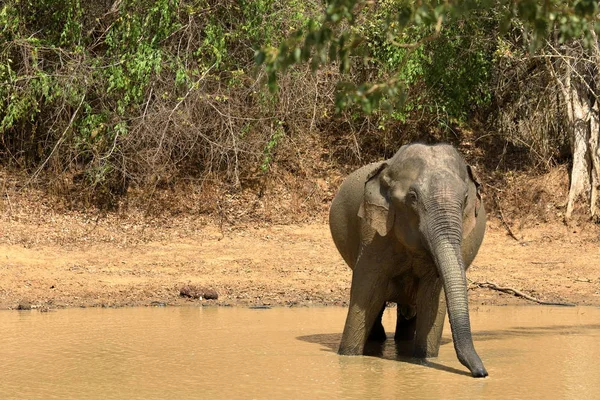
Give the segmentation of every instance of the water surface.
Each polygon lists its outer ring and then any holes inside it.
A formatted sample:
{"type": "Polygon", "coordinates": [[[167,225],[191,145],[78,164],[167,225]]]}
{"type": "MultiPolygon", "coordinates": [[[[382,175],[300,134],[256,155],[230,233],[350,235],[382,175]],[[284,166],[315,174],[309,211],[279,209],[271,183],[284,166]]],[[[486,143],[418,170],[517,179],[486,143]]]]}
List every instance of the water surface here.
{"type": "MultiPolygon", "coordinates": [[[[600,308],[535,307],[478,307],[471,312],[476,347],[490,375],[487,379],[473,379],[456,358],[448,325],[445,330],[439,358],[423,361],[398,356],[393,340],[388,340],[378,357],[342,357],[335,354],[347,312],[342,308],[313,308],[256,310],[237,308],[191,308],[73,309],[42,313],[35,311],[0,311],[0,399],[380,399],[591,399],[600,397],[600,308]]],[[[394,325],[394,309],[385,312],[384,323],[389,332],[394,325]]]]}

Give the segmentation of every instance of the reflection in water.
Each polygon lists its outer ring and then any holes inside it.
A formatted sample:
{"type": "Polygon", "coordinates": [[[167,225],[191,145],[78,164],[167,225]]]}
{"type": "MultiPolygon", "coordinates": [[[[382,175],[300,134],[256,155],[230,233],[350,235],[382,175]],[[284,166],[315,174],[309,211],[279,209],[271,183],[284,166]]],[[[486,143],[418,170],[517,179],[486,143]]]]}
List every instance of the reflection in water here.
{"type": "MultiPolygon", "coordinates": [[[[0,399],[146,399],[195,398],[275,399],[284,397],[294,399],[415,398],[424,399],[499,398],[506,399],[567,398],[580,399],[597,398],[600,388],[600,308],[519,307],[480,307],[471,314],[475,344],[491,376],[485,379],[473,379],[456,358],[448,325],[445,330],[439,357],[428,361],[410,358],[390,339],[378,348],[370,349],[379,356],[361,357],[341,357],[336,354],[346,314],[343,308],[316,308],[256,310],[233,308],[85,309],[64,310],[47,313],[0,311],[0,360],[2,367],[0,399]]],[[[390,331],[394,324],[394,311],[384,313],[384,324],[390,331]]]]}

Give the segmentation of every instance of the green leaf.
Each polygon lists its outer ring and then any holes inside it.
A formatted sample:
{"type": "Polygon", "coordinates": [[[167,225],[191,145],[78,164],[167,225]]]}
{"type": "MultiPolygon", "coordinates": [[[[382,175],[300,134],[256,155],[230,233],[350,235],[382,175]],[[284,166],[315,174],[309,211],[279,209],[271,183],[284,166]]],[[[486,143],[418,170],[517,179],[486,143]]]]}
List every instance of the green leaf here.
{"type": "Polygon", "coordinates": [[[265,62],[266,58],[266,54],[265,51],[261,50],[255,52],[255,62],[257,65],[261,65],[265,62]]]}
{"type": "Polygon", "coordinates": [[[332,62],[336,60],[338,55],[338,46],[336,42],[334,41],[333,40],[330,44],[329,51],[329,61],[332,62]]]}
{"type": "Polygon", "coordinates": [[[412,10],[410,7],[406,6],[402,6],[398,11],[397,17],[396,19],[401,28],[403,28],[408,25],[412,17],[412,10]]]}
{"type": "Polygon", "coordinates": [[[574,9],[577,15],[582,17],[591,16],[596,14],[598,8],[598,4],[597,0],[580,0],[575,4],[574,9]]]}
{"type": "Polygon", "coordinates": [[[531,22],[535,20],[537,13],[537,4],[535,0],[525,0],[518,3],[519,16],[526,21],[531,22]]]}

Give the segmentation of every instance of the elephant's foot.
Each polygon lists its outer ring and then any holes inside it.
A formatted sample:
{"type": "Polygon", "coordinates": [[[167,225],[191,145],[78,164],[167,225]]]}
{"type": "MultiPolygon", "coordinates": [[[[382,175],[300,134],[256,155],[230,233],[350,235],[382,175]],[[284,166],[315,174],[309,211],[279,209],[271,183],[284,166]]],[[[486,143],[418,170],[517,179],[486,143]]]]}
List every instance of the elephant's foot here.
{"type": "Polygon", "coordinates": [[[413,353],[413,357],[418,358],[434,358],[438,357],[439,351],[439,349],[423,347],[416,344],[413,353]]]}
{"type": "Polygon", "coordinates": [[[363,355],[363,348],[359,348],[358,346],[349,346],[345,345],[342,343],[339,348],[338,350],[338,354],[340,355],[349,356],[358,356],[363,355]]]}
{"type": "Polygon", "coordinates": [[[423,338],[419,338],[416,334],[415,344],[413,352],[413,356],[417,358],[433,358],[438,357],[441,342],[441,338],[436,334],[423,338]]]}
{"type": "Polygon", "coordinates": [[[386,340],[387,336],[384,328],[380,321],[379,321],[374,324],[374,325],[368,337],[368,340],[371,341],[382,342],[386,340]]]}

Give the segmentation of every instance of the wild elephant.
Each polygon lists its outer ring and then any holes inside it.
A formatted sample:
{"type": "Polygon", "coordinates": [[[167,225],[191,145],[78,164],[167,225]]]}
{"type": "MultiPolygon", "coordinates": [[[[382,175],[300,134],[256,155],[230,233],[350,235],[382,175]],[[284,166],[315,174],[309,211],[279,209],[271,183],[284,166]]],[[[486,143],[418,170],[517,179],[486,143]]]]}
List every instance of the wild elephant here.
{"type": "Polygon", "coordinates": [[[330,229],[336,246],[344,259],[353,271],[349,309],[338,353],[345,355],[362,355],[368,339],[386,339],[380,319],[387,300],[398,304],[396,339],[407,338],[413,341],[414,357],[434,357],[438,355],[443,325],[447,307],[455,349],[460,362],[468,368],[474,377],[485,377],[488,373],[473,346],[467,296],[466,270],[476,255],[484,236],[486,216],[480,193],[480,185],[471,169],[454,147],[444,144],[433,145],[412,144],[404,146],[390,159],[365,166],[352,173],[345,179],[332,203],[330,211],[330,229]]]}

